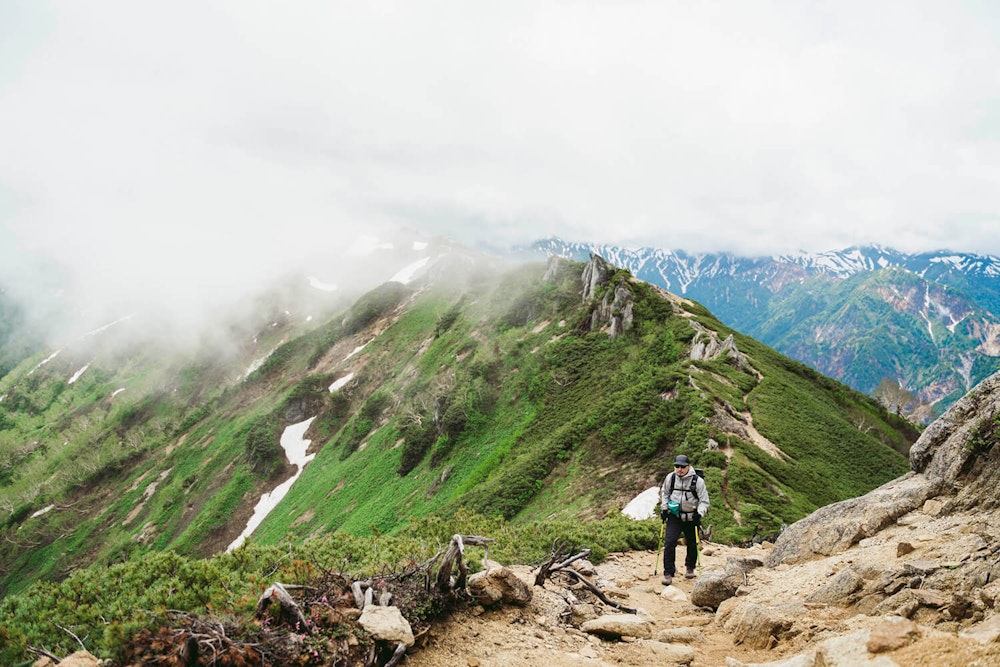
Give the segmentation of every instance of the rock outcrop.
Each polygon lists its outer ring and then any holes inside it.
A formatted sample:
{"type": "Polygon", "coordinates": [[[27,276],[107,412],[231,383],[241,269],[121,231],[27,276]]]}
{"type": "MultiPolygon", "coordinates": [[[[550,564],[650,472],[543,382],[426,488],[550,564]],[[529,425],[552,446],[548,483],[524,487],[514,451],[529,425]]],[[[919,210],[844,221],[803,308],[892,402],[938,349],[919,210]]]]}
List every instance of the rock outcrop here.
{"type": "Polygon", "coordinates": [[[911,472],[860,497],[832,504],[822,508],[791,526],[779,536],[765,563],[770,567],[841,552],[863,539],[871,536],[931,499],[941,499],[946,507],[955,509],[976,507],[980,510],[996,510],[1000,504],[996,491],[1000,480],[1000,450],[993,449],[1000,427],[1000,372],[981,383],[924,431],[910,451],[911,472]]]}
{"type": "Polygon", "coordinates": [[[726,339],[720,341],[718,334],[708,329],[694,320],[690,320],[689,324],[696,332],[691,345],[689,356],[693,361],[708,361],[720,359],[730,361],[739,368],[750,370],[751,366],[744,355],[737,349],[734,336],[730,334],[726,339]]]}
{"type": "Polygon", "coordinates": [[[605,330],[613,338],[632,328],[634,318],[633,311],[634,299],[631,291],[623,283],[610,284],[610,279],[614,272],[614,268],[598,255],[591,255],[591,259],[585,267],[581,276],[584,302],[596,298],[599,288],[606,287],[603,297],[591,312],[590,331],[605,330]]]}

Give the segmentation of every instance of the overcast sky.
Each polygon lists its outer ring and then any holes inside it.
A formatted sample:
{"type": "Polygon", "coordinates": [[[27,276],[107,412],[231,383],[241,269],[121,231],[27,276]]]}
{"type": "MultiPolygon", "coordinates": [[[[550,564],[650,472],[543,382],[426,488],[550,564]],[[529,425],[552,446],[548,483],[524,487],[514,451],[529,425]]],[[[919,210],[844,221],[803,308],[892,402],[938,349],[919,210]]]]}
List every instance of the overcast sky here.
{"type": "Polygon", "coordinates": [[[995,2],[837,1],[474,2],[203,1],[137,2],[3,0],[0,4],[0,255],[9,271],[16,257],[45,256],[98,284],[138,280],[137,274],[158,272],[163,289],[210,270],[215,280],[238,282],[275,260],[318,255],[338,247],[338,237],[383,225],[400,225],[501,246],[554,235],[573,240],[758,254],[835,249],[873,242],[912,252],[939,248],[1000,254],[1000,8],[995,2]]]}

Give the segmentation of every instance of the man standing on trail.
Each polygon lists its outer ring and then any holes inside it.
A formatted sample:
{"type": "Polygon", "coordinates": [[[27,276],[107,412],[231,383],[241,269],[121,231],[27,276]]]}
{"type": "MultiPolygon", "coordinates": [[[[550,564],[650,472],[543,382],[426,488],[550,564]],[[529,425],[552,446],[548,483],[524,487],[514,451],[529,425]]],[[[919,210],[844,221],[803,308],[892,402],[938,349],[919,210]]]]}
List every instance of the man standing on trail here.
{"type": "Polygon", "coordinates": [[[704,480],[695,471],[686,455],[681,454],[674,458],[674,471],[667,475],[661,488],[661,520],[665,522],[663,566],[663,585],[670,585],[676,572],[675,563],[675,554],[679,537],[683,533],[686,543],[685,578],[695,578],[695,568],[698,562],[697,531],[703,517],[709,508],[709,496],[704,480]]]}

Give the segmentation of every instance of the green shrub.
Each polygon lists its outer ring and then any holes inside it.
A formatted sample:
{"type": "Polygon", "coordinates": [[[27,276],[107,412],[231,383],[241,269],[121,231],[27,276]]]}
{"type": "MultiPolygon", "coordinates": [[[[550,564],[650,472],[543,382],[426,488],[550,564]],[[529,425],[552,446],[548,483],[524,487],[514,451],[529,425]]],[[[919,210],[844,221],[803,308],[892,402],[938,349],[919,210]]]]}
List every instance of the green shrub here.
{"type": "Polygon", "coordinates": [[[458,302],[442,315],[435,327],[434,333],[434,337],[438,338],[451,329],[461,314],[464,304],[464,299],[460,299],[458,302]]]}
{"type": "Polygon", "coordinates": [[[723,452],[715,450],[702,450],[695,453],[690,457],[692,462],[696,467],[703,468],[714,467],[724,471],[728,465],[728,460],[726,456],[723,452]]]}
{"type": "Polygon", "coordinates": [[[409,289],[397,282],[387,282],[370,291],[357,300],[350,310],[344,321],[343,328],[344,335],[350,336],[360,331],[381,317],[386,315],[402,301],[409,293],[409,289]]]}
{"type": "Polygon", "coordinates": [[[398,476],[405,476],[419,464],[437,439],[438,435],[437,429],[431,419],[425,418],[419,422],[411,422],[403,429],[404,442],[401,448],[401,459],[397,471],[398,476]]]}

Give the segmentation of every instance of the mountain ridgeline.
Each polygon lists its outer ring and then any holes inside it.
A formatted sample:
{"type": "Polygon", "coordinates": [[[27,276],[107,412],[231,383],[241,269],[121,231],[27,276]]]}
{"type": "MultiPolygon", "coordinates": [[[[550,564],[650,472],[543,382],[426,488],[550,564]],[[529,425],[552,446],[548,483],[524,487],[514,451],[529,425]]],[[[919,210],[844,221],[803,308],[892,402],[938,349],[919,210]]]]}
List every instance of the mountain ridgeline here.
{"type": "Polygon", "coordinates": [[[632,249],[549,239],[533,244],[531,253],[583,260],[594,252],[633,272],[636,277],[702,303],[725,323],[864,393],[876,394],[890,407],[921,423],[930,421],[979,382],[1000,369],[1000,258],[947,252],[910,255],[882,247],[858,247],[836,252],[769,257],[741,257],[726,253],[697,254],[648,248],[632,249]]]}
{"type": "Polygon", "coordinates": [[[284,498],[248,538],[254,544],[298,543],[333,534],[396,534],[416,522],[473,514],[521,525],[537,521],[583,521],[615,516],[638,493],[661,482],[675,453],[686,453],[706,473],[715,541],[739,543],[770,534],[829,503],[863,494],[908,470],[906,454],[918,433],[876,401],[724,325],[702,306],[643,281],[595,256],[582,263],[563,259],[486,269],[479,262],[443,260],[413,283],[386,282],[323,321],[293,324],[268,314],[249,342],[228,354],[165,355],[149,343],[115,344],[111,331],[92,337],[86,345],[25,358],[0,379],[0,504],[5,511],[0,557],[0,592],[16,592],[41,579],[60,579],[87,565],[107,566],[161,551],[195,558],[220,553],[242,533],[259,498],[295,473],[279,443],[285,428],[308,421],[309,461],[284,498]]]}

